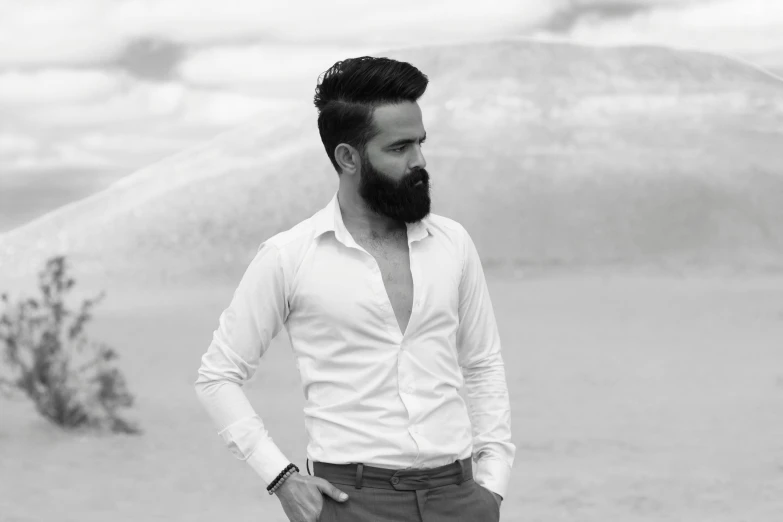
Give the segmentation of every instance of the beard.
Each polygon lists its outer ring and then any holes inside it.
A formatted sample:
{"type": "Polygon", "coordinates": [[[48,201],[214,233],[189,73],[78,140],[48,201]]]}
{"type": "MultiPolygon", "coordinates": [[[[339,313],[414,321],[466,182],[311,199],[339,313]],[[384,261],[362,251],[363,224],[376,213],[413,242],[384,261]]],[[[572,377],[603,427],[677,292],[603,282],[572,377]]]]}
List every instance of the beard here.
{"type": "Polygon", "coordinates": [[[375,169],[366,155],[362,153],[362,168],[359,185],[359,194],[369,209],[374,213],[385,216],[396,221],[402,221],[409,224],[418,222],[429,214],[431,204],[429,178],[428,172],[424,168],[416,169],[398,181],[375,169]]]}

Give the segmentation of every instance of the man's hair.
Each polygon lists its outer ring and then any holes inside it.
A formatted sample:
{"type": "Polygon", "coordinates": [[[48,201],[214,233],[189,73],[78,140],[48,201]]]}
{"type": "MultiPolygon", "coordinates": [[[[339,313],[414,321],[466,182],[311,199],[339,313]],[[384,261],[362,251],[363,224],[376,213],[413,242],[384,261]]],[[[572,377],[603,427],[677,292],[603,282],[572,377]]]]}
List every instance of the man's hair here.
{"type": "Polygon", "coordinates": [[[341,143],[349,144],[363,153],[366,145],[378,132],[373,123],[373,111],[379,105],[406,102],[415,102],[424,94],[429,80],[424,74],[411,64],[390,59],[365,56],[338,61],[320,76],[315,90],[314,103],[319,112],[318,121],[318,129],[328,157],[339,174],[341,170],[335,159],[335,148],[341,143]]]}

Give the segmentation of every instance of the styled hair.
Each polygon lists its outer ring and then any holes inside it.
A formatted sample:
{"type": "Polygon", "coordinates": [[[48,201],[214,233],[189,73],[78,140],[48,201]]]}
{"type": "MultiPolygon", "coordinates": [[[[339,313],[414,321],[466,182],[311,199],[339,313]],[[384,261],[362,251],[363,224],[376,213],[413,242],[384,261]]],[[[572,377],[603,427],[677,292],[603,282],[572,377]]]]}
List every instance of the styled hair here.
{"type": "Polygon", "coordinates": [[[424,94],[429,80],[424,74],[411,64],[386,58],[364,56],[339,61],[319,76],[314,98],[314,103],[319,112],[318,129],[328,157],[339,175],[341,171],[335,159],[335,148],[341,143],[349,144],[364,154],[365,145],[379,132],[373,123],[374,109],[379,105],[415,102],[424,94]]]}

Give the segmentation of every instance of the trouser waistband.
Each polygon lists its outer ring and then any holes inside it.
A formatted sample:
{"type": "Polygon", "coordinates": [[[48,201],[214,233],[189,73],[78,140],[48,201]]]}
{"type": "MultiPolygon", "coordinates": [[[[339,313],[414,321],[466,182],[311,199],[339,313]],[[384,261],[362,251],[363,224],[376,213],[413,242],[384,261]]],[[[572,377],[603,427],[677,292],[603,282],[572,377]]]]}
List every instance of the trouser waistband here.
{"type": "Polygon", "coordinates": [[[472,461],[470,457],[462,460],[457,460],[451,464],[429,469],[411,469],[397,470],[367,466],[360,464],[335,464],[313,461],[313,474],[334,484],[351,485],[359,489],[363,487],[409,491],[434,488],[451,484],[460,484],[465,481],[473,479],[472,461]]]}

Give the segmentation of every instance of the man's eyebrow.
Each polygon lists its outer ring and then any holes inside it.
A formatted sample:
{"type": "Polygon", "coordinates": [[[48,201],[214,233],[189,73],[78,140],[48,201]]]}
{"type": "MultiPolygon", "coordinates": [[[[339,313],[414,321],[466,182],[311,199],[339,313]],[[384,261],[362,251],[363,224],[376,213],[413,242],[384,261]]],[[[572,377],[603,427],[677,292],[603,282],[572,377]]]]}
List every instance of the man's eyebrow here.
{"type": "MultiPolygon", "coordinates": [[[[406,144],[413,143],[418,140],[416,140],[408,138],[404,139],[398,140],[388,145],[387,144],[387,148],[393,148],[406,144]]],[[[426,132],[420,139],[421,142],[425,142],[426,138],[426,132]]]]}

